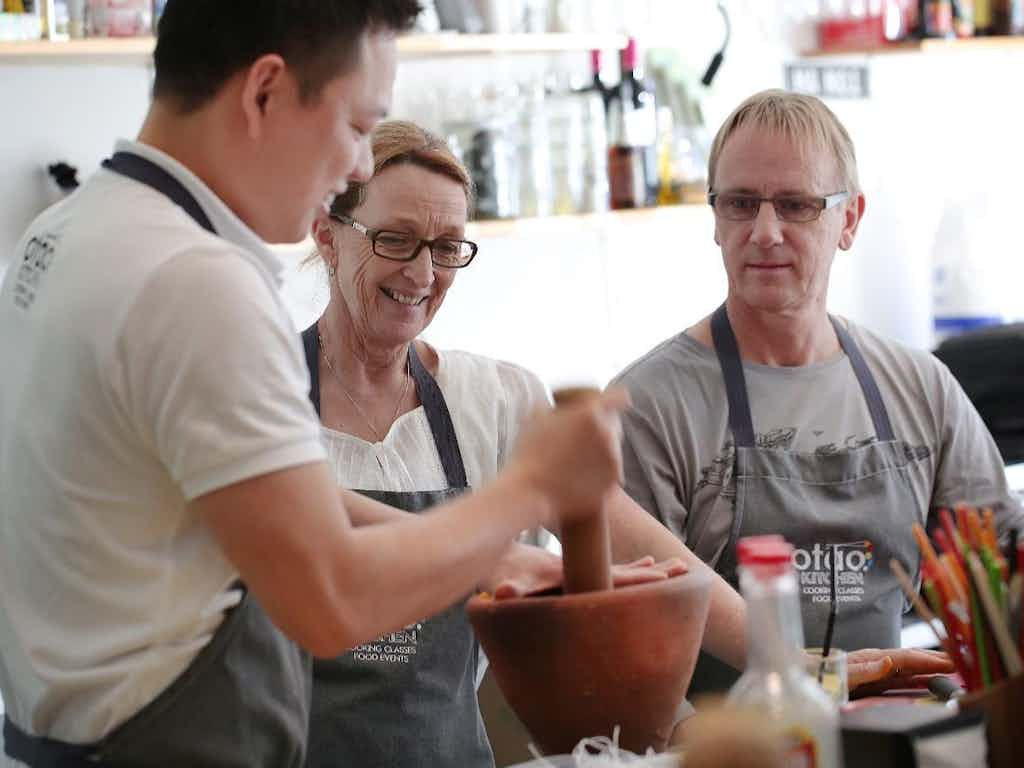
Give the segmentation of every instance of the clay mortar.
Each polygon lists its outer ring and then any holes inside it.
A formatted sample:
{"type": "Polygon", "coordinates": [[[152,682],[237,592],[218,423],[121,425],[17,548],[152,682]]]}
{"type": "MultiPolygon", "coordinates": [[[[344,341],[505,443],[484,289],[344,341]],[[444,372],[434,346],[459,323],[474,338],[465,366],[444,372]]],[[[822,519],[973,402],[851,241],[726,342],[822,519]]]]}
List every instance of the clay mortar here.
{"type": "MultiPolygon", "coordinates": [[[[568,593],[547,593],[498,601],[482,595],[470,599],[466,610],[506,700],[547,754],[569,753],[582,738],[601,735],[611,736],[616,725],[620,727],[619,746],[641,754],[649,747],[659,751],[665,748],[694,668],[708,611],[711,579],[707,573],[688,573],[661,581],[611,590],[609,531],[603,508],[581,521],[565,527],[562,533],[564,582],[568,593]]],[[[597,390],[576,389],[554,393],[558,405],[595,395],[597,390]]]]}
{"type": "Polygon", "coordinates": [[[606,591],[571,594],[542,594],[498,601],[482,594],[471,599],[466,610],[504,696],[545,754],[569,754],[582,738],[602,735],[611,736],[615,725],[621,726],[619,745],[641,755],[648,747],[663,751],[676,719],[676,713],[688,687],[702,639],[709,604],[711,577],[705,572],[691,572],[662,581],[606,591]]]}

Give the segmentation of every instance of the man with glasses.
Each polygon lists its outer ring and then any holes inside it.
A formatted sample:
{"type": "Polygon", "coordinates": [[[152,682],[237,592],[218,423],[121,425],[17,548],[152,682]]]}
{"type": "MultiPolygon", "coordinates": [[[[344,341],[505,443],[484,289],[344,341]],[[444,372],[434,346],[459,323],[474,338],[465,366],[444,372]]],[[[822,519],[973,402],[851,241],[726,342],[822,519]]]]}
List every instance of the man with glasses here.
{"type": "MultiPolygon", "coordinates": [[[[715,138],[709,161],[709,196],[728,281],[726,300],[716,311],[630,365],[615,381],[629,388],[635,407],[625,420],[626,491],[722,575],[735,584],[735,544],[738,537],[777,532],[794,543],[800,580],[805,640],[819,646],[825,638],[832,576],[837,580],[838,617],[832,645],[849,650],[898,648],[904,600],[888,564],[895,557],[916,575],[920,559],[910,526],[927,523],[937,508],[963,502],[995,509],[1001,533],[1022,522],[1021,510],[1007,488],[999,453],[975,410],[950,373],[927,352],[907,348],[827,312],[828,281],[835,251],[851,249],[865,208],[851,139],[832,111],[814,97],[769,90],[750,97],[729,116],[715,138]]],[[[861,679],[939,670],[948,663],[923,655],[868,652],[852,658],[875,666],[855,671],[861,679]]],[[[735,677],[703,658],[693,688],[722,687],[735,677]]]]}

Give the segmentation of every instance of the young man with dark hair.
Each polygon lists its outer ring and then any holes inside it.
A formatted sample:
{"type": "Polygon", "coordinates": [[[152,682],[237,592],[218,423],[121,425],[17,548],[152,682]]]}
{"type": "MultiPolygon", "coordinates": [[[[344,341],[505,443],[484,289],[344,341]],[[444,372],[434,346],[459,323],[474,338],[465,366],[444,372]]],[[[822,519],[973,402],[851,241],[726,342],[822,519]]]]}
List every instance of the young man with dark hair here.
{"type": "Polygon", "coordinates": [[[300,342],[277,291],[282,266],[264,243],[298,240],[309,231],[316,207],[371,171],[368,133],[388,110],[395,69],[395,34],[410,24],[418,8],[412,0],[249,0],[169,0],[158,33],[155,98],[137,141],[120,141],[112,158],[72,197],[43,213],[26,231],[0,293],[0,357],[9,362],[0,394],[0,684],[6,709],[3,762],[33,766],[300,766],[304,760],[310,685],[308,652],[328,656],[444,609],[486,578],[520,529],[559,522],[560,510],[595,509],[617,478],[620,461],[612,423],[625,401],[620,393],[543,418],[522,439],[518,455],[490,486],[430,513],[365,525],[386,517],[370,500],[336,489],[324,460],[300,342]]]}

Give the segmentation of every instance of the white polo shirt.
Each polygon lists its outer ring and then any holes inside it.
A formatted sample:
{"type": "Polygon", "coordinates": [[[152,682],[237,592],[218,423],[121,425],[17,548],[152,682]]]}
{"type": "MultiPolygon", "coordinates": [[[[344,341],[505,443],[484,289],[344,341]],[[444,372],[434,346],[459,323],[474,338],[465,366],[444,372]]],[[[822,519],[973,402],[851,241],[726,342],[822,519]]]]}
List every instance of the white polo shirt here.
{"type": "Polygon", "coordinates": [[[220,235],[207,234],[163,194],[110,171],[100,170],[71,197],[40,215],[20,241],[0,292],[0,628],[0,688],[11,719],[28,732],[77,743],[96,741],[138,711],[180,674],[209,639],[239,595],[225,589],[238,577],[201,521],[186,513],[186,503],[202,494],[264,473],[325,459],[317,418],[307,398],[308,378],[299,337],[278,294],[281,265],[260,239],[197,178],[174,160],[148,146],[120,141],[116,149],[134,151],[168,170],[194,195],[220,235]]]}

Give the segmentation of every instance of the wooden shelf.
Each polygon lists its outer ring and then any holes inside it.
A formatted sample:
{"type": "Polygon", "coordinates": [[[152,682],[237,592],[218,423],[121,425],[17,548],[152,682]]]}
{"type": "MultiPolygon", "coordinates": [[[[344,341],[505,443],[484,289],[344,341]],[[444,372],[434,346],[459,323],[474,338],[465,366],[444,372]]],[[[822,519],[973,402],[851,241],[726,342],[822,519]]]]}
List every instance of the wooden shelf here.
{"type": "Polygon", "coordinates": [[[1000,50],[1018,50],[1024,53],[1024,36],[995,36],[957,39],[942,39],[934,38],[906,41],[871,47],[856,47],[805,51],[803,57],[868,56],[907,53],[938,53],[985,50],[993,51],[1000,50]]]}
{"type": "MultiPolygon", "coordinates": [[[[402,36],[398,41],[399,55],[403,57],[427,57],[469,55],[549,53],[623,48],[626,40],[622,35],[552,34],[540,34],[468,35],[453,33],[402,36]]],[[[107,38],[81,39],[55,42],[44,40],[0,43],[0,64],[48,63],[52,64],[83,63],[148,64],[151,60],[154,44],[153,37],[107,38]]]]}
{"type": "Polygon", "coordinates": [[[471,237],[483,238],[492,237],[523,237],[569,231],[580,227],[613,225],[645,225],[653,220],[688,215],[695,210],[704,210],[707,206],[706,199],[686,204],[597,212],[511,219],[470,221],[467,227],[467,234],[471,237]]]}
{"type": "Polygon", "coordinates": [[[8,42],[0,43],[0,64],[12,65],[35,63],[66,64],[83,62],[97,64],[145,64],[151,60],[155,40],[150,37],[126,38],[102,38],[55,41],[44,40],[8,42]]]}

